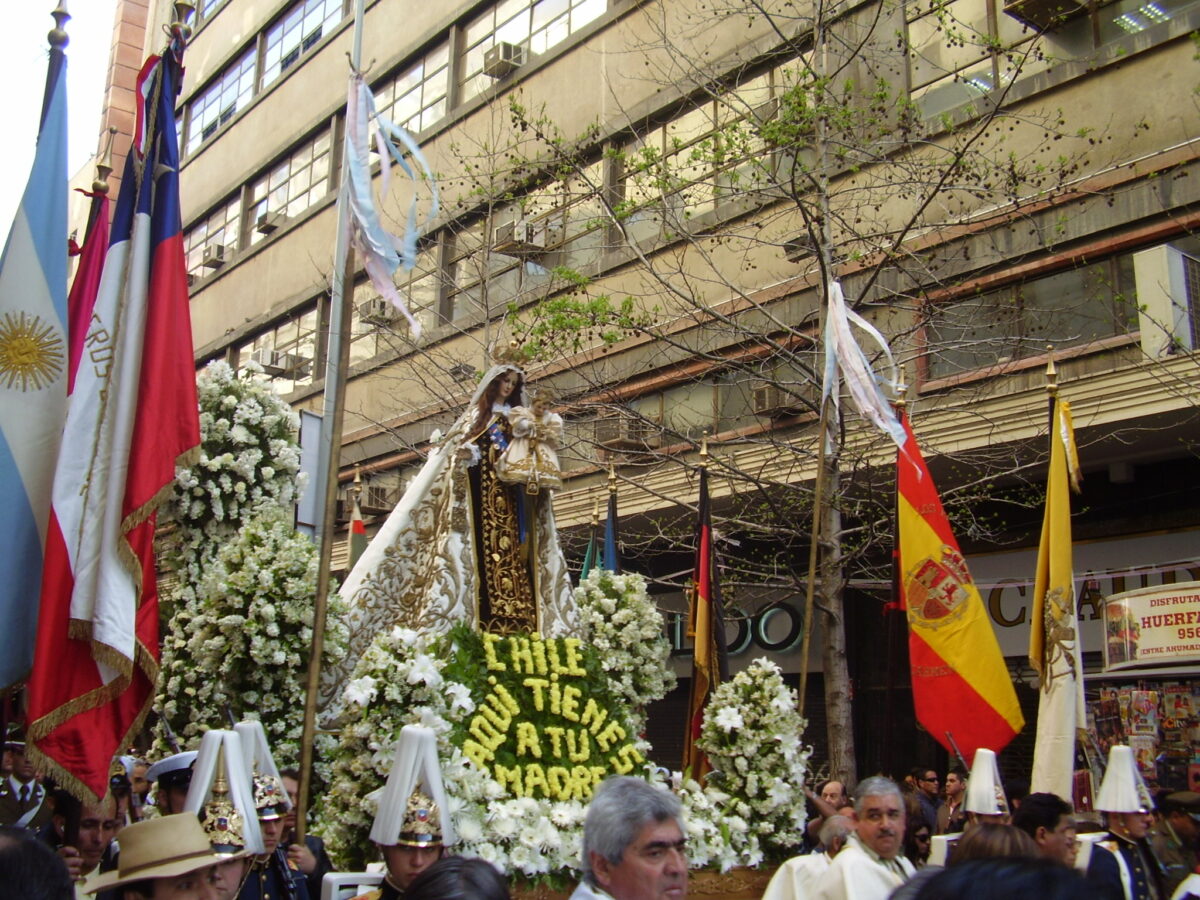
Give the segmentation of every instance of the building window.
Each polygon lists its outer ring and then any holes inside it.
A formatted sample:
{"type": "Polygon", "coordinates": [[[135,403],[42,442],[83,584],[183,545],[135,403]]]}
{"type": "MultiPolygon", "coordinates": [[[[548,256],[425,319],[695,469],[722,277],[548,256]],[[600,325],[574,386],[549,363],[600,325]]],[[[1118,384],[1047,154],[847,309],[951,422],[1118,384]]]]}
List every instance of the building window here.
{"type": "Polygon", "coordinates": [[[483,73],[484,57],[487,51],[497,43],[507,43],[524,48],[527,53],[539,54],[544,53],[605,13],[609,0],[509,0],[495,4],[467,25],[465,32],[464,56],[458,101],[466,101],[489,87],[494,81],[483,73]]]}
{"type": "Polygon", "coordinates": [[[923,3],[910,3],[907,8],[910,92],[925,116],[940,114],[1018,79],[1066,61],[1083,58],[1099,48],[1129,34],[1135,34],[1174,17],[1195,4],[1195,0],[1124,0],[1113,3],[1080,5],[1074,14],[1058,11],[1058,7],[1036,0],[929,0],[923,3]]]}
{"type": "Polygon", "coordinates": [[[1016,283],[962,301],[940,305],[930,312],[926,330],[927,378],[936,379],[1043,354],[1048,343],[1061,349],[1135,331],[1138,326],[1138,307],[1132,254],[1123,254],[1099,262],[1016,283]]]}
{"type": "Polygon", "coordinates": [[[261,333],[239,348],[238,367],[243,368],[252,361],[262,368],[266,377],[273,381],[276,388],[283,395],[312,383],[317,336],[318,312],[315,306],[303,311],[298,311],[292,318],[261,333]]]}
{"type": "Polygon", "coordinates": [[[267,30],[262,79],[261,84],[264,89],[285,72],[337,25],[343,19],[343,0],[301,0],[287,10],[275,24],[267,30]]]}
{"type": "Polygon", "coordinates": [[[190,154],[213,135],[221,125],[230,120],[236,112],[247,104],[253,95],[254,87],[255,53],[252,48],[224,71],[214,83],[189,105],[189,120],[186,152],[190,154]]]}
{"type": "Polygon", "coordinates": [[[419,133],[429,128],[446,115],[449,68],[449,52],[447,44],[442,44],[422,57],[399,74],[385,80],[374,88],[376,107],[382,117],[414,133],[419,133]]]}
{"type": "Polygon", "coordinates": [[[208,19],[224,4],[225,0],[200,0],[196,8],[196,22],[198,23],[208,19]]]}
{"type": "Polygon", "coordinates": [[[330,132],[326,131],[304,143],[251,184],[248,198],[249,242],[254,245],[283,224],[284,220],[294,218],[327,195],[330,189],[330,132]]]}
{"type": "Polygon", "coordinates": [[[217,271],[229,263],[239,244],[240,208],[240,199],[235,198],[194,226],[186,234],[185,245],[187,257],[187,268],[189,275],[198,278],[217,271]]]}
{"type": "MultiPolygon", "coordinates": [[[[407,321],[389,300],[381,298],[368,279],[355,286],[353,294],[350,358],[351,365],[367,362],[383,354],[398,352],[409,345],[407,339],[409,332],[407,321]]],[[[397,290],[406,303],[410,312],[427,331],[439,323],[438,297],[439,277],[436,266],[437,250],[436,246],[419,252],[417,264],[411,272],[397,271],[395,278],[397,290]]]]}

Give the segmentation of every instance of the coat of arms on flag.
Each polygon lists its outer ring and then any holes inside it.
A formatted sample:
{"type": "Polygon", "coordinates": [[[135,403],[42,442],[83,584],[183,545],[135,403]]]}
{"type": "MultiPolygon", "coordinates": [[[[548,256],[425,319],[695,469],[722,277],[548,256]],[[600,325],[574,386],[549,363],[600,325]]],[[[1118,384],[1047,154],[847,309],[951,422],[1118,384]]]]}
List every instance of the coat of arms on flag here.
{"type": "Polygon", "coordinates": [[[966,586],[971,580],[965,561],[958,551],[947,545],[941,546],[940,558],[926,557],[921,560],[905,575],[904,584],[910,612],[923,620],[928,627],[936,628],[947,623],[961,614],[970,595],[966,586]]]}

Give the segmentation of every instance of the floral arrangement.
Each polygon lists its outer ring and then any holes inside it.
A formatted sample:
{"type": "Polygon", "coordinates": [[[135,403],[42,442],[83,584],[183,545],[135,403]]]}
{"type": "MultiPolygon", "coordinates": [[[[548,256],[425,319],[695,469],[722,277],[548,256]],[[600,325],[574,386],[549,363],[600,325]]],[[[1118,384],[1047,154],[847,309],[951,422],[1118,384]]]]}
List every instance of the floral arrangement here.
{"type": "Polygon", "coordinates": [[[460,841],[456,852],[485,859],[507,871],[533,878],[578,869],[584,815],[594,782],[615,771],[643,772],[643,743],[629,739],[620,708],[593,649],[571,639],[482,635],[462,624],[445,635],[430,638],[400,627],[376,638],[360,661],[343,695],[348,705],[340,743],[331,754],[332,782],[317,804],[316,823],[333,857],[352,870],[375,856],[368,840],[379,791],[390,772],[396,737],[404,725],[421,724],[437,733],[444,783],[460,841]],[[558,685],[559,699],[554,702],[551,685],[558,685]]]}
{"type": "Polygon", "coordinates": [[[754,866],[799,844],[804,820],[803,782],[809,750],[796,748],[804,722],[795,711],[796,699],[773,664],[761,659],[717,690],[709,707],[702,746],[719,772],[704,786],[675,774],[673,783],[639,758],[650,755],[649,745],[614,730],[602,749],[598,734],[615,721],[623,732],[634,720],[629,711],[661,697],[673,682],[661,620],[640,576],[593,572],[576,591],[590,642],[481,634],[461,624],[446,635],[428,636],[398,627],[377,637],[360,661],[344,693],[346,708],[339,744],[331,753],[332,781],[316,804],[314,829],[324,836],[330,853],[342,868],[360,869],[377,856],[368,839],[379,792],[390,773],[396,738],[403,724],[421,724],[436,731],[448,803],[460,840],[456,853],[484,858],[507,872],[529,878],[571,876],[577,870],[588,796],[579,786],[617,771],[641,775],[681,794],[689,831],[689,860],[697,867],[754,866]]]}
{"type": "MultiPolygon", "coordinates": [[[[164,583],[162,663],[156,705],[185,745],[195,744],[204,730],[225,721],[226,703],[236,714],[261,718],[280,764],[298,758],[305,684],[312,633],[312,598],[315,592],[317,552],[311,541],[293,529],[291,507],[298,493],[300,455],[296,437],[298,418],[252,365],[237,375],[225,362],[210,364],[197,377],[202,444],[199,461],[177,471],[175,493],[163,522],[170,525],[161,555],[176,579],[164,583]]],[[[344,651],[346,633],[339,599],[331,594],[325,652],[332,659],[344,651]]],[[[333,740],[319,737],[318,761],[333,740]]]]}
{"type": "MultiPolygon", "coordinates": [[[[262,720],[274,755],[279,762],[299,759],[303,704],[296,700],[304,696],[312,638],[313,597],[316,589],[317,551],[310,539],[293,529],[290,510],[268,509],[249,521],[218,553],[195,588],[195,601],[187,608],[186,629],[172,629],[172,658],[187,663],[174,665],[162,685],[159,708],[185,744],[195,744],[205,731],[223,720],[226,705],[240,717],[246,715],[262,720]]],[[[336,659],[344,650],[347,637],[342,600],[330,593],[325,658],[336,659]]],[[[330,735],[319,736],[316,759],[321,760],[334,742],[330,735]]]]}
{"type": "Polygon", "coordinates": [[[648,703],[663,697],[675,687],[676,677],[670,663],[670,646],[663,636],[663,619],[647,592],[645,577],[634,573],[619,574],[593,569],[576,589],[575,594],[585,638],[599,653],[601,664],[615,691],[628,706],[627,716],[636,733],[641,733],[645,726],[645,708],[648,703]]]}
{"type": "MultiPolygon", "coordinates": [[[[164,506],[163,524],[176,523],[180,528],[166,548],[170,556],[183,563],[215,554],[215,547],[263,507],[289,507],[297,498],[300,487],[300,453],[297,441],[298,418],[293,410],[275,392],[270,383],[261,379],[262,369],[252,363],[236,373],[225,361],[212,362],[196,377],[202,440],[199,459],[194,465],[176,470],[176,489],[170,502],[164,506]]],[[[194,570],[181,573],[194,583],[202,572],[194,570]]]]}
{"type": "Polygon", "coordinates": [[[797,693],[785,685],[778,666],[762,657],[715,690],[706,709],[699,744],[713,768],[703,792],[695,782],[685,783],[683,798],[692,820],[703,822],[710,808],[718,809],[719,836],[700,828],[697,835],[689,837],[689,851],[693,857],[703,856],[727,869],[738,858],[739,864],[756,865],[766,856],[788,856],[801,841],[805,818],[803,783],[811,748],[803,747],[798,740],[806,724],[797,711],[797,693]]]}

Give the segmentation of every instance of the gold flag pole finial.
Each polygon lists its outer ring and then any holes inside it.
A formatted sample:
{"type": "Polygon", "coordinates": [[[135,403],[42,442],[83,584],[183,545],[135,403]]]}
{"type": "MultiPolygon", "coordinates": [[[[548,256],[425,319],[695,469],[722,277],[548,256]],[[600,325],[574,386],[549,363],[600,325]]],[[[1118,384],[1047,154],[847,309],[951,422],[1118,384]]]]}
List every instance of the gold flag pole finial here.
{"type": "Polygon", "coordinates": [[[184,44],[189,40],[193,32],[189,20],[194,12],[196,7],[195,3],[190,0],[174,0],[173,4],[174,14],[174,19],[171,25],[171,32],[179,36],[184,44]]]}
{"type": "Polygon", "coordinates": [[[71,17],[66,8],[66,0],[60,0],[59,4],[51,13],[55,21],[55,25],[46,36],[51,49],[63,51],[69,42],[69,37],[65,29],[66,23],[71,17]]]}
{"type": "Polygon", "coordinates": [[[608,489],[610,493],[616,493],[617,489],[617,479],[615,473],[615,464],[610,461],[608,477],[608,489]]]}
{"type": "Polygon", "coordinates": [[[1047,380],[1046,389],[1048,395],[1053,398],[1057,395],[1058,387],[1057,380],[1058,374],[1055,362],[1054,353],[1054,348],[1052,344],[1047,344],[1047,363],[1045,375],[1047,380]]]}
{"type": "Polygon", "coordinates": [[[907,405],[906,397],[908,386],[901,373],[899,382],[896,387],[896,399],[893,405],[898,410],[904,410],[907,405]]]}
{"type": "Polygon", "coordinates": [[[113,171],[112,158],[112,151],[114,140],[118,130],[115,126],[109,126],[105,147],[100,159],[96,165],[96,176],[92,184],[92,192],[105,195],[109,192],[110,185],[107,179],[113,171]]]}
{"type": "Polygon", "coordinates": [[[699,463],[700,467],[705,469],[709,466],[708,433],[702,434],[701,445],[699,453],[699,463]]]}
{"type": "Polygon", "coordinates": [[[596,528],[599,524],[600,518],[600,503],[599,499],[594,499],[591,525],[596,528]]]}

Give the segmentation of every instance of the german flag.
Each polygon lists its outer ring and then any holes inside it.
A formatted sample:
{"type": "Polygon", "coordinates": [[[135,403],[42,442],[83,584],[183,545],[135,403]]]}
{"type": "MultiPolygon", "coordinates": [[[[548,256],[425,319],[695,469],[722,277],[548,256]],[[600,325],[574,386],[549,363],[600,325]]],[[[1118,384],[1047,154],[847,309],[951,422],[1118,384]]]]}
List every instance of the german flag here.
{"type": "Polygon", "coordinates": [[[901,415],[906,439],[897,456],[899,579],[902,603],[909,623],[909,644],[914,704],[917,719],[948,751],[954,752],[948,732],[970,762],[976,748],[984,747],[999,752],[1023,728],[1024,720],[987,611],[972,580],[910,426],[901,415]]]}
{"type": "Polygon", "coordinates": [[[700,487],[695,564],[689,613],[688,636],[693,639],[693,667],[689,703],[689,713],[682,768],[699,781],[712,769],[706,757],[698,747],[705,708],[712,693],[727,674],[723,614],[720,597],[718,568],[713,544],[707,468],[702,466],[700,472],[700,487]]]}

